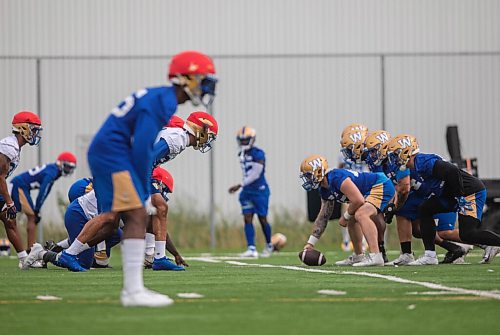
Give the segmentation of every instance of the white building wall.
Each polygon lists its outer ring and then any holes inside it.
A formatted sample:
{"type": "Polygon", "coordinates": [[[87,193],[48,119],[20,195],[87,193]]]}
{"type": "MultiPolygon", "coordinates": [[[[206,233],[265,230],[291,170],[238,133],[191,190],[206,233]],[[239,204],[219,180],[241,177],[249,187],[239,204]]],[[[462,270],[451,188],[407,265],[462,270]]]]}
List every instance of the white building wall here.
{"type": "MultiPolygon", "coordinates": [[[[42,162],[52,162],[62,149],[77,153],[79,165],[76,175],[58,181],[44,209],[44,216],[54,221],[61,221],[55,200],[57,191],[63,194],[76,178],[87,175],[86,145],[113,106],[137,88],[164,84],[169,57],[180,50],[198,49],[214,56],[220,83],[214,111],[221,127],[215,151],[216,204],[222,216],[239,212],[237,197],[228,195],[226,188],[242,179],[236,152],[235,133],[238,127],[247,124],[257,128],[257,142],[267,153],[267,176],[272,189],[272,208],[305,209],[305,195],[298,179],[298,165],[307,154],[323,153],[336,166],[339,132],[349,122],[365,122],[372,130],[382,126],[383,95],[387,129],[393,133],[406,132],[417,135],[424,151],[435,152],[447,156],[444,135],[445,126],[450,123],[459,124],[464,156],[478,156],[480,174],[485,177],[500,177],[500,156],[495,154],[494,132],[500,125],[500,1],[450,0],[379,1],[221,0],[216,1],[60,0],[0,0],[0,77],[1,137],[8,135],[11,115],[24,108],[37,111],[36,63],[39,58],[41,81],[40,109],[45,130],[42,147],[42,162]]],[[[183,201],[205,211],[208,206],[209,157],[190,149],[167,166],[177,180],[172,205],[183,201]]],[[[37,164],[37,150],[25,147],[20,172],[37,164]]],[[[194,109],[190,105],[179,108],[179,115],[185,117],[194,109]]]]}

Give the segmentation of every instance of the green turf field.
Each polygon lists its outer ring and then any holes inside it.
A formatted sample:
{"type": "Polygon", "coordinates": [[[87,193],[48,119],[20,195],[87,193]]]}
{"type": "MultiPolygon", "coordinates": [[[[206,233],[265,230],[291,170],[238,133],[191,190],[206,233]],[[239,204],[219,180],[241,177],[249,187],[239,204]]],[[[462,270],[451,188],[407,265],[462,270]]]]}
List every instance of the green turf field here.
{"type": "Polygon", "coordinates": [[[326,253],[329,263],[319,268],[307,268],[301,265],[293,252],[279,254],[269,259],[234,261],[250,264],[269,264],[277,267],[261,267],[227,263],[225,259],[215,263],[191,260],[191,266],[186,272],[145,272],[145,282],[148,287],[171,296],[176,302],[173,306],[161,309],[126,309],[121,307],[118,300],[122,277],[120,260],[116,253],[112,260],[113,270],[93,270],[86,273],[74,273],[55,268],[24,271],[18,270],[16,259],[0,258],[0,334],[234,334],[466,334],[499,334],[500,298],[500,258],[490,265],[477,265],[482,253],[475,251],[466,259],[471,265],[444,265],[425,267],[393,267],[356,269],[349,267],[338,267],[329,265],[347,254],[341,253],[326,253]],[[178,298],[177,293],[197,292],[205,297],[198,299],[178,298]],[[60,297],[60,301],[36,301],[37,295],[50,295],[60,297]],[[320,295],[317,290],[329,290],[344,291],[345,295],[320,295]],[[444,288],[432,288],[421,286],[422,282],[441,284],[444,288]],[[305,272],[300,269],[318,269],[326,272],[305,272]],[[383,278],[373,278],[365,275],[382,274],[383,278]],[[292,266],[286,270],[278,266],[292,266]],[[401,278],[412,281],[401,283],[401,278]],[[458,288],[458,293],[449,291],[458,288]],[[490,298],[480,295],[491,294],[490,298]]]}

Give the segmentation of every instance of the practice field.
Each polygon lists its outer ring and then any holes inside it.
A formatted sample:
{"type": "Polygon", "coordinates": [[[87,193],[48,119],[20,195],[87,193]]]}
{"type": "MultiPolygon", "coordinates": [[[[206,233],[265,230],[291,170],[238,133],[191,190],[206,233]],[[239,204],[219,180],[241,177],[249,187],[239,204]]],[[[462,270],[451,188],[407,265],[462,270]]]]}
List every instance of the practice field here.
{"type": "Polygon", "coordinates": [[[498,334],[498,320],[500,309],[500,258],[488,265],[478,265],[482,253],[475,251],[466,259],[471,265],[445,265],[422,267],[392,267],[359,269],[333,266],[333,261],[345,257],[344,253],[326,253],[328,263],[322,267],[310,268],[301,265],[295,253],[282,253],[267,259],[252,260],[228,259],[229,254],[218,257],[192,255],[190,266],[186,272],[161,272],[145,271],[145,282],[148,287],[166,294],[175,299],[175,305],[164,309],[122,308],[118,300],[122,278],[120,260],[116,252],[112,259],[113,270],[93,270],[86,273],[72,273],[49,265],[49,269],[22,271],[17,269],[17,259],[0,258],[0,329],[3,334],[264,334],[484,334],[498,334]],[[63,300],[51,301],[36,300],[39,295],[59,297],[63,300]],[[198,293],[202,298],[180,298],[179,293],[198,293]],[[323,294],[319,290],[330,290],[323,294]]]}

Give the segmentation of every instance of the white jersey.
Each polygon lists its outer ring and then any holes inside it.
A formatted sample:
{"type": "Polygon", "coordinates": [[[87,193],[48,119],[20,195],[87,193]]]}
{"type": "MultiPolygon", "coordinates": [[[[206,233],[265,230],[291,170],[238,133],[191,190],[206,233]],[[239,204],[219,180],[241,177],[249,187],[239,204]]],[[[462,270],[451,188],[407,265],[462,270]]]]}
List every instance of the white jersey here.
{"type": "Polygon", "coordinates": [[[17,139],[14,134],[1,140],[0,141],[0,153],[6,156],[10,161],[10,166],[7,175],[8,178],[19,165],[20,157],[20,148],[17,139]]]}
{"type": "Polygon", "coordinates": [[[97,201],[94,190],[92,190],[77,199],[79,204],[88,220],[90,220],[96,216],[98,215],[97,202],[97,201]]]}
{"type": "Polygon", "coordinates": [[[163,139],[167,144],[169,148],[169,154],[165,158],[161,160],[161,163],[172,160],[179,154],[186,149],[189,143],[189,135],[186,130],[182,128],[172,127],[168,127],[162,129],[159,133],[155,143],[163,139]]]}

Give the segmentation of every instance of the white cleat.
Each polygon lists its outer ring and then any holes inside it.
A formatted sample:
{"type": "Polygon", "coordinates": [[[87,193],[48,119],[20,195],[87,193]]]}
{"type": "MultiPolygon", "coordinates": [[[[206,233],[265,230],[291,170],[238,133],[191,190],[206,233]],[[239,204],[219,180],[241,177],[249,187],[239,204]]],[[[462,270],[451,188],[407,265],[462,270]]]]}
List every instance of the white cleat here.
{"type": "Polygon", "coordinates": [[[39,256],[40,252],[44,250],[44,249],[41,244],[37,243],[33,244],[33,245],[29,254],[23,261],[21,269],[26,270],[30,268],[39,268],[43,267],[43,263],[40,260],[39,256]]]}
{"type": "Polygon", "coordinates": [[[407,264],[408,265],[412,266],[431,265],[438,265],[438,261],[437,256],[432,257],[430,256],[423,255],[416,260],[407,264]]]}
{"type": "Polygon", "coordinates": [[[274,250],[274,248],[272,244],[268,244],[270,245],[266,245],[266,247],[265,247],[260,255],[260,257],[267,258],[271,256],[274,250]]]}
{"type": "Polygon", "coordinates": [[[175,300],[173,300],[166,295],[161,294],[144,288],[143,290],[133,293],[129,293],[122,289],[120,299],[122,306],[127,307],[165,307],[173,304],[175,300]]]}
{"type": "Polygon", "coordinates": [[[249,248],[244,252],[239,255],[240,257],[251,258],[258,258],[259,256],[258,252],[254,249],[249,248]]]}
{"type": "Polygon", "coordinates": [[[500,247],[494,246],[486,246],[486,249],[485,247],[484,252],[482,260],[481,259],[480,264],[488,264],[494,260],[495,256],[499,253],[500,253],[500,247]]]}
{"type": "Polygon", "coordinates": [[[411,253],[412,254],[405,253],[401,253],[400,256],[393,261],[391,262],[389,262],[385,265],[396,266],[402,266],[407,265],[412,262],[415,261],[414,255],[411,253]]]}
{"type": "Polygon", "coordinates": [[[384,261],[382,253],[378,252],[380,253],[370,253],[360,262],[355,263],[351,266],[355,267],[359,267],[380,266],[384,266],[384,261]]]}
{"type": "Polygon", "coordinates": [[[356,263],[358,263],[364,261],[365,257],[365,255],[363,254],[355,255],[357,254],[352,254],[347,258],[343,260],[335,262],[336,265],[343,266],[350,266],[356,263]]]}

